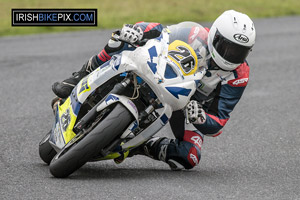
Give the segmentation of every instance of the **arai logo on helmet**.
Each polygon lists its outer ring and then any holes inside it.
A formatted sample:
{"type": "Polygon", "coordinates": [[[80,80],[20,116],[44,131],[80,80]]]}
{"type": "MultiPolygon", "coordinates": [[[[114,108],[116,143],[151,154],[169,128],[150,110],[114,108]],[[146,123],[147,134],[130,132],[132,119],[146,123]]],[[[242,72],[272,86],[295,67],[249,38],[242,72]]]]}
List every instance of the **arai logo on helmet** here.
{"type": "Polygon", "coordinates": [[[249,38],[245,35],[241,34],[235,34],[234,37],[235,40],[242,43],[246,43],[249,42],[249,38]]]}

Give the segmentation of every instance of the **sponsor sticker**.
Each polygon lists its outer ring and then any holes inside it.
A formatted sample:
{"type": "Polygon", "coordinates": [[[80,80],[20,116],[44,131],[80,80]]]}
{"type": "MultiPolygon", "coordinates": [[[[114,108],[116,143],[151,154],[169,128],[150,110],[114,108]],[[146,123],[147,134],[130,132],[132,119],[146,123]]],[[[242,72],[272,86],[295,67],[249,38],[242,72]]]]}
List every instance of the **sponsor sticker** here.
{"type": "Polygon", "coordinates": [[[236,34],[233,36],[235,40],[242,43],[246,43],[249,42],[249,38],[245,35],[241,34],[236,34]]]}
{"type": "Polygon", "coordinates": [[[191,153],[190,156],[190,158],[194,163],[196,166],[198,164],[198,160],[197,156],[191,153]]]}
{"type": "Polygon", "coordinates": [[[248,78],[242,78],[244,79],[239,79],[233,82],[232,84],[234,85],[238,85],[243,84],[248,82],[248,78]]]}
{"type": "Polygon", "coordinates": [[[130,106],[131,104],[131,106],[138,115],[138,111],[137,108],[134,103],[130,100],[127,101],[127,102],[130,106]]]}

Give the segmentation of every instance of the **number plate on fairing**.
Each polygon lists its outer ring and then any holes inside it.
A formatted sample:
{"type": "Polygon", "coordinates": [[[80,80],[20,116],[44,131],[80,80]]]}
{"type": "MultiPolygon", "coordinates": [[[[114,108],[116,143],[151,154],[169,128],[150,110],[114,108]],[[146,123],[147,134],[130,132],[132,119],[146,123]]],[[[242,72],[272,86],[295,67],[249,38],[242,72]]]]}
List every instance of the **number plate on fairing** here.
{"type": "Polygon", "coordinates": [[[197,71],[198,65],[198,61],[197,56],[195,52],[191,47],[191,46],[182,41],[178,40],[176,40],[170,44],[168,50],[168,56],[180,69],[184,76],[187,76],[192,75],[197,71]]]}

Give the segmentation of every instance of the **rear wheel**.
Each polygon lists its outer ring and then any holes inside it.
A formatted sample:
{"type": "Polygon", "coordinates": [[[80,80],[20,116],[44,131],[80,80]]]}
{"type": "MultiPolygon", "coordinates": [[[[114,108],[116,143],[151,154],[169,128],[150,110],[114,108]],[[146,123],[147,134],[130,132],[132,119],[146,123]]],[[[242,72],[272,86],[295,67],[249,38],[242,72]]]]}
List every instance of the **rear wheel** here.
{"type": "Polygon", "coordinates": [[[44,138],[43,138],[39,144],[39,153],[40,157],[45,163],[49,165],[51,161],[56,154],[57,153],[54,149],[50,144],[49,142],[51,131],[50,132],[46,134],[44,138]]]}
{"type": "Polygon", "coordinates": [[[59,178],[63,178],[68,176],[78,169],[101,152],[102,149],[108,145],[118,136],[123,133],[123,132],[133,120],[132,114],[121,104],[117,104],[115,108],[108,114],[106,118],[102,121],[89,133],[84,137],[80,139],[75,142],[70,141],[59,153],[55,156],[50,164],[50,171],[53,176],[59,178]]]}

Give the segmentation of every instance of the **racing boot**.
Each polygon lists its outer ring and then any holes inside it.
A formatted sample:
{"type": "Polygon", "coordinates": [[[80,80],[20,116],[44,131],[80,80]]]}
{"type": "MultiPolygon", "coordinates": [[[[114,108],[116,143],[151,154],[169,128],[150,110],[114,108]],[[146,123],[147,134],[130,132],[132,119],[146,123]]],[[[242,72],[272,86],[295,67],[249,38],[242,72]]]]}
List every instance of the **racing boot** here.
{"type": "Polygon", "coordinates": [[[130,151],[128,157],[131,157],[135,155],[144,155],[148,157],[152,158],[156,160],[160,160],[165,161],[167,145],[170,143],[170,139],[168,139],[165,137],[153,137],[137,148],[130,151]]]}
{"type": "Polygon", "coordinates": [[[97,55],[96,55],[92,57],[91,57],[88,62],[84,64],[82,68],[78,72],[74,72],[71,77],[61,82],[56,82],[52,85],[52,89],[53,91],[58,97],[63,98],[67,98],[71,93],[74,87],[78,84],[80,80],[97,68],[99,65],[100,64],[97,58],[97,55]]]}

